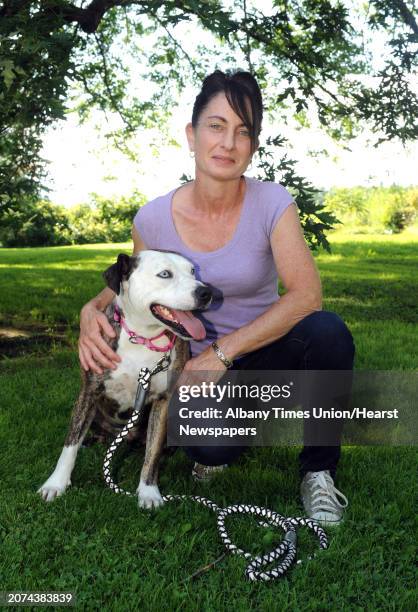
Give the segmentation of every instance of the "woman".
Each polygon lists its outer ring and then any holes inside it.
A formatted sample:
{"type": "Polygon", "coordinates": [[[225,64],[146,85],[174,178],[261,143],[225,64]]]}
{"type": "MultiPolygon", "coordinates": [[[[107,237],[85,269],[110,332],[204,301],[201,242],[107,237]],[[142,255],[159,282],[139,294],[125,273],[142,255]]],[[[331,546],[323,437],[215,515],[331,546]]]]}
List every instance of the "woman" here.
{"type": "MultiPolygon", "coordinates": [[[[148,203],[137,212],[132,231],[135,254],[145,248],[174,250],[183,254],[194,262],[200,278],[220,291],[218,307],[205,313],[206,340],[191,343],[192,358],[186,364],[185,375],[201,370],[219,373],[219,379],[233,361],[233,368],[259,370],[267,369],[352,370],[355,350],[352,337],[343,321],[335,313],[321,311],[321,283],[312,255],[304,239],[295,203],[289,192],[280,184],[259,181],[243,176],[258,146],[262,119],[262,98],[257,82],[250,73],[240,71],[227,75],[218,70],[206,78],[194,104],[192,120],[185,128],[189,147],[195,158],[195,179],[173,191],[148,203]],[[280,299],[277,291],[278,275],[287,291],[280,299]]],[[[333,481],[340,453],[340,446],[305,446],[300,455],[301,492],[306,513],[313,518],[328,524],[341,521],[343,507],[336,496],[346,499],[334,486],[333,481]]],[[[82,367],[101,373],[101,367],[112,368],[119,359],[102,338],[101,332],[114,335],[102,311],[115,295],[108,287],[83,307],[81,313],[79,351],[82,367]]],[[[185,450],[201,466],[220,466],[231,461],[242,451],[242,447],[191,447],[185,450]]]]}

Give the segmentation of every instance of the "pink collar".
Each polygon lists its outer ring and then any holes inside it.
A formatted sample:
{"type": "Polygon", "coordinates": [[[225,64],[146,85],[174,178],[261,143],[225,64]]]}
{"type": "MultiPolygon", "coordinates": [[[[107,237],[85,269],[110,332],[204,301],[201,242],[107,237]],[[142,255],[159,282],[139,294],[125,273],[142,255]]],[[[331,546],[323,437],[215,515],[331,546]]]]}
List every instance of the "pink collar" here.
{"type": "Polygon", "coordinates": [[[115,304],[114,315],[114,320],[120,324],[129,335],[129,341],[134,344],[138,344],[145,345],[148,349],[160,352],[165,352],[171,350],[175,343],[176,336],[173,332],[167,331],[163,331],[158,335],[151,338],[147,338],[138,335],[134,332],[129,329],[118,307],[115,304]],[[166,346],[162,347],[154,345],[152,341],[157,339],[163,336],[164,334],[169,338],[169,342],[166,346]]]}

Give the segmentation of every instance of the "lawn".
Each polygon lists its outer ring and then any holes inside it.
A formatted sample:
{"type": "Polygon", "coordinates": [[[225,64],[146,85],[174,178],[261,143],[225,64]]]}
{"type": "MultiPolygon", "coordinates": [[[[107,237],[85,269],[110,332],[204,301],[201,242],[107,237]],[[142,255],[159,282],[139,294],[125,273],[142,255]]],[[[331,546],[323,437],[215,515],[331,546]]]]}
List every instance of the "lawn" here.
{"type": "MultiPolygon", "coordinates": [[[[106,450],[97,446],[80,450],[68,493],[47,506],[35,492],[53,469],[63,444],[72,404],[78,395],[79,377],[76,349],[77,321],[81,305],[102,288],[101,274],[119,252],[130,252],[130,244],[32,249],[0,249],[0,317],[3,327],[24,329],[37,334],[35,341],[16,343],[16,351],[8,350],[0,365],[1,480],[0,513],[0,591],[74,591],[79,609],[138,610],[290,610],[414,610],[416,605],[416,575],[413,569],[417,455],[414,448],[344,447],[336,484],[350,499],[345,522],[333,532],[329,531],[330,547],[314,559],[292,568],[287,577],[272,583],[248,583],[244,578],[244,559],[228,556],[217,566],[191,582],[187,577],[222,553],[214,513],[191,502],[167,504],[154,513],[139,510],[133,498],[116,495],[104,486],[101,464],[106,450]],[[53,340],[45,343],[47,333],[53,340]]],[[[330,236],[332,255],[322,251],[316,258],[323,282],[324,310],[337,311],[352,331],[356,346],[356,370],[416,370],[418,270],[418,232],[413,228],[398,236],[353,235],[339,231],[330,236]]],[[[298,496],[297,448],[254,448],[209,485],[194,483],[191,477],[191,463],[180,450],[164,462],[160,482],[162,492],[206,495],[223,507],[237,502],[263,505],[286,515],[299,516],[302,512],[298,496]]],[[[231,531],[235,544],[256,553],[269,549],[283,536],[244,518],[233,521],[231,531]]],[[[142,457],[131,453],[118,462],[117,479],[125,489],[135,490],[142,457]]],[[[299,551],[303,558],[315,550],[316,540],[300,530],[299,551]]]]}

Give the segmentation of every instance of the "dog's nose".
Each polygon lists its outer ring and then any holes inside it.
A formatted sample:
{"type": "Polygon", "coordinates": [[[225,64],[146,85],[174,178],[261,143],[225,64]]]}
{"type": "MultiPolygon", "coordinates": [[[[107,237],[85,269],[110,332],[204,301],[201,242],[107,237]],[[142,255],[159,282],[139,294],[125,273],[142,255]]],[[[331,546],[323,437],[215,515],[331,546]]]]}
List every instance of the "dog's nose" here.
{"type": "Polygon", "coordinates": [[[206,286],[199,286],[195,291],[194,293],[198,308],[201,307],[205,306],[209,303],[212,298],[212,292],[210,288],[206,286]]]}

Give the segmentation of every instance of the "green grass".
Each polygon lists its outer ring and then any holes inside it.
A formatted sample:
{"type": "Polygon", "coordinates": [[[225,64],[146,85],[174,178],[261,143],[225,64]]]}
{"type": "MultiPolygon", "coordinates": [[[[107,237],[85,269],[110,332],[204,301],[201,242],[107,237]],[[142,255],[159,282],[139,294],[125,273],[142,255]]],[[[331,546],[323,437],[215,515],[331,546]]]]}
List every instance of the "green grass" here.
{"type": "Polygon", "coordinates": [[[411,228],[408,232],[398,235],[387,236],[381,235],[352,235],[347,232],[337,232],[330,238],[332,246],[332,254],[322,253],[316,258],[319,267],[323,288],[324,301],[322,309],[337,312],[346,322],[354,336],[356,347],[356,369],[390,370],[395,369],[416,369],[416,349],[418,338],[417,326],[418,320],[417,298],[418,290],[418,228],[411,228]]]}
{"type": "Polygon", "coordinates": [[[0,268],[2,293],[0,303],[0,319],[7,323],[25,324],[28,319],[34,323],[55,324],[62,323],[77,326],[80,306],[104,287],[102,273],[116,258],[119,252],[132,253],[132,247],[128,244],[117,245],[92,245],[22,249],[0,249],[0,268]]]}
{"type": "MultiPolygon", "coordinates": [[[[0,310],[3,323],[28,326],[69,326],[68,338],[74,349],[55,347],[0,362],[0,442],[1,446],[0,547],[0,590],[75,591],[80,609],[138,610],[289,610],[415,610],[414,538],[416,453],[412,448],[344,448],[338,472],[337,485],[347,496],[350,503],[344,524],[330,534],[330,547],[315,559],[293,568],[285,579],[270,583],[248,583],[243,576],[245,560],[228,556],[223,562],[191,583],[184,579],[222,553],[213,512],[192,503],[170,504],[153,513],[138,510],[135,499],[116,495],[105,487],[102,476],[103,447],[81,449],[68,493],[47,506],[36,494],[36,490],[51,472],[61,451],[72,406],[80,388],[75,342],[79,307],[102,287],[101,273],[120,251],[130,252],[130,245],[97,245],[79,247],[0,250],[0,310]]],[[[333,255],[323,252],[316,256],[323,283],[324,309],[335,311],[348,323],[356,342],[356,369],[416,370],[418,235],[412,231],[398,236],[353,235],[339,232],[330,237],[333,255]]],[[[263,505],[287,515],[300,515],[297,466],[298,448],[258,448],[250,451],[209,485],[193,483],[190,475],[191,463],[180,450],[163,464],[160,482],[163,493],[205,494],[221,506],[239,502],[263,505]]],[[[234,542],[256,554],[277,543],[281,535],[265,530],[249,519],[231,520],[231,532],[234,542]]],[[[120,466],[116,481],[132,491],[136,488],[142,456],[122,454],[114,462],[120,466]]],[[[300,531],[300,553],[303,558],[316,549],[315,538],[300,531]]]]}

